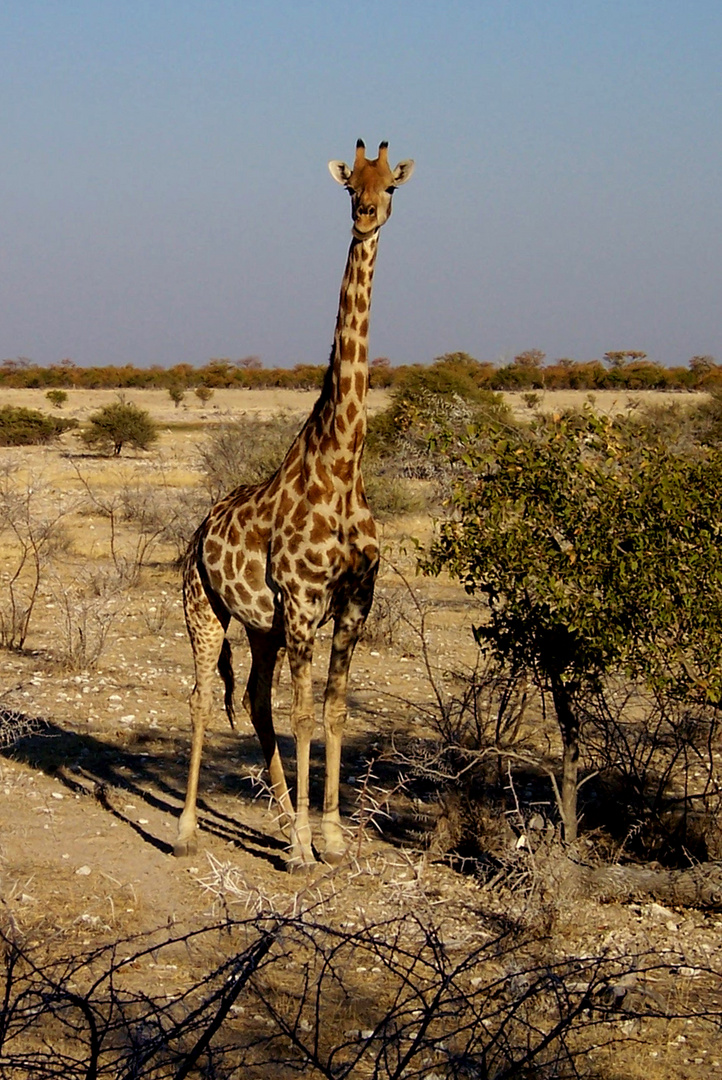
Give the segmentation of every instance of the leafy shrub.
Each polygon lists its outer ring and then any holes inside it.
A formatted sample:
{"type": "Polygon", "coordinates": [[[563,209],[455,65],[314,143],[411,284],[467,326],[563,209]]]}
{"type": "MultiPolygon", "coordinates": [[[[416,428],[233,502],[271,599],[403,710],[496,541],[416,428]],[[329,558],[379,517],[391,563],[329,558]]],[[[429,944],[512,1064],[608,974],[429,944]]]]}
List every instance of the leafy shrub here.
{"type": "Polygon", "coordinates": [[[391,393],[391,404],[387,409],[371,417],[369,421],[364,471],[370,505],[379,516],[418,511],[443,501],[448,496],[453,470],[449,456],[449,443],[475,424],[482,429],[508,420],[509,412],[500,395],[491,392],[478,384],[483,378],[483,366],[462,354],[452,354],[427,367],[406,368],[398,378],[391,393]],[[418,481],[427,481],[426,487],[419,486],[418,481]]]}
{"type": "Polygon", "coordinates": [[[541,691],[551,696],[563,744],[561,811],[567,840],[575,839],[581,700],[598,691],[603,678],[617,671],[680,699],[717,703],[722,696],[722,553],[717,496],[722,484],[722,458],[718,453],[687,455],[675,453],[653,432],[647,436],[590,413],[543,419],[527,429],[508,429],[484,445],[468,444],[463,463],[468,470],[456,491],[457,518],[446,522],[423,567],[431,573],[446,569],[472,592],[488,600],[476,638],[497,657],[531,672],[541,691]]]}
{"type": "Polygon", "coordinates": [[[508,417],[508,410],[501,396],[480,386],[475,377],[478,363],[453,353],[450,359],[444,358],[427,367],[406,368],[393,386],[391,406],[370,419],[367,444],[370,453],[381,455],[391,453],[402,443],[407,457],[411,444],[425,456],[429,448],[429,439],[441,431],[459,431],[471,423],[482,423],[487,419],[497,421],[508,417]]]}
{"type": "Polygon", "coordinates": [[[371,510],[375,517],[382,520],[401,515],[420,512],[428,506],[428,493],[420,488],[418,484],[399,476],[389,475],[387,471],[378,467],[380,462],[370,459],[365,465],[363,471],[365,491],[371,510]]]}
{"type": "Polygon", "coordinates": [[[691,419],[697,422],[700,440],[712,446],[719,446],[722,442],[722,384],[711,382],[708,388],[708,397],[693,412],[691,419]]]}
{"type": "Polygon", "coordinates": [[[369,384],[371,388],[389,388],[393,383],[394,375],[390,360],[385,357],[377,357],[369,363],[369,384]]]}
{"type": "Polygon", "coordinates": [[[119,455],[124,444],[129,444],[138,449],[146,449],[158,438],[156,425],[147,411],[122,400],[103,407],[89,418],[89,427],[81,433],[81,437],[87,445],[100,447],[102,451],[108,453],[112,450],[115,455],[119,455]]]}
{"type": "Polygon", "coordinates": [[[67,392],[61,389],[52,389],[47,391],[45,397],[55,408],[60,408],[67,402],[68,396],[67,392]]]}
{"type": "Polygon", "coordinates": [[[629,405],[627,415],[621,414],[615,418],[615,425],[628,441],[634,442],[637,438],[646,443],[654,439],[676,455],[697,456],[704,451],[704,444],[715,444],[714,417],[706,412],[706,405],[697,405],[689,398],[681,401],[635,407],[629,405]]]}
{"type": "Polygon", "coordinates": [[[31,409],[6,405],[0,408],[0,446],[11,446],[44,444],[54,440],[65,431],[77,427],[77,420],[56,418],[31,409]]]}

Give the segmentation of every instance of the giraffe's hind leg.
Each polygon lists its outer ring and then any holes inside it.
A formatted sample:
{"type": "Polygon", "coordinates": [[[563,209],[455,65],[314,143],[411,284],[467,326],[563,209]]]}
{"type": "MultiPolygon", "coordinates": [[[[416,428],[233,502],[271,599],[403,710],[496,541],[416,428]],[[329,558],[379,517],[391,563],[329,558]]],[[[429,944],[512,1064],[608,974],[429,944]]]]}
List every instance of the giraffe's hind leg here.
{"type": "Polygon", "coordinates": [[[201,581],[197,568],[194,564],[187,572],[184,582],[184,602],[187,626],[194,658],[195,684],[190,696],[190,712],[192,733],[191,752],[185,800],[173,851],[174,855],[180,857],[193,854],[197,848],[197,795],[204,734],[212,706],[212,686],[227,627],[230,619],[223,610],[214,611],[201,581]]]}
{"type": "Polygon", "coordinates": [[[275,631],[263,632],[246,627],[252,658],[252,664],[244,696],[243,703],[250,717],[260,742],[268,770],[271,789],[278,808],[278,823],[285,835],[291,837],[294,820],[294,812],[277,743],[272,715],[272,693],[275,671],[282,661],[285,654],[283,647],[283,635],[275,631]]]}

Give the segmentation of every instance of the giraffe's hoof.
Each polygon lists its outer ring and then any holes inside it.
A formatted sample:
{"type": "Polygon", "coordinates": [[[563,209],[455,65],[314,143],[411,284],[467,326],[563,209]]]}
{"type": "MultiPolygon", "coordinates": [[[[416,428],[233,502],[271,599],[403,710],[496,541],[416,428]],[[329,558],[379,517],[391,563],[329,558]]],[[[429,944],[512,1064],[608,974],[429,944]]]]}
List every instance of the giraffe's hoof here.
{"type": "Polygon", "coordinates": [[[309,860],[299,856],[289,856],[286,861],[286,869],[288,873],[296,875],[306,874],[314,870],[318,864],[313,858],[309,860]]]}
{"type": "Polygon", "coordinates": [[[322,857],[325,864],[332,866],[337,866],[343,861],[346,855],[346,849],[326,849],[323,853],[322,857]]]}
{"type": "Polygon", "coordinates": [[[195,837],[191,837],[187,839],[177,839],[173,848],[173,853],[174,857],[181,858],[188,857],[196,854],[197,850],[197,841],[195,837]]]}

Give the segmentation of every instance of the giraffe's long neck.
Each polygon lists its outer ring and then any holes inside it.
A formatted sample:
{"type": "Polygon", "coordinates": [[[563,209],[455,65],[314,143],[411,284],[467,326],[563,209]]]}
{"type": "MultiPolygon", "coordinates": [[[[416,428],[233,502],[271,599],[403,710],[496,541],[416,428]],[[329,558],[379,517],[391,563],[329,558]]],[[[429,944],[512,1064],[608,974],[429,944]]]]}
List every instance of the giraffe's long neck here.
{"type": "Polygon", "coordinates": [[[335,451],[351,450],[354,456],[360,456],[366,431],[366,402],[368,386],[368,335],[372,285],[379,236],[378,231],[365,240],[352,239],[341,287],[333,349],[330,357],[329,370],[321,401],[320,417],[326,434],[332,437],[335,451]]]}

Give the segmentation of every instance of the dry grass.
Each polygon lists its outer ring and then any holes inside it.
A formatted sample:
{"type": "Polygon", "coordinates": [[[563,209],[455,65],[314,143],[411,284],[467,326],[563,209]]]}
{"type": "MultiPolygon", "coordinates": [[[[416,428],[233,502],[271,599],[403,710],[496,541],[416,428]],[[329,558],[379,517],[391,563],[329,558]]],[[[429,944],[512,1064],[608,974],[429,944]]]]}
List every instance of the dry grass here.
{"type": "Polygon", "coordinates": [[[555,391],[534,391],[535,401],[532,410],[526,400],[528,395],[522,392],[504,392],[503,396],[517,418],[527,421],[534,411],[549,413],[559,412],[569,409],[581,409],[586,404],[592,405],[595,411],[604,415],[614,415],[632,410],[669,406],[673,402],[691,406],[708,399],[709,395],[703,392],[671,392],[651,390],[630,391],[626,390],[616,391],[607,390],[591,391],[559,390],[555,391]]]}
{"type": "MultiPolygon", "coordinates": [[[[261,761],[255,735],[240,709],[238,731],[228,731],[219,695],[209,732],[201,782],[201,853],[189,864],[169,857],[182,796],[189,742],[187,695],[193,678],[172,540],[159,539],[133,584],[120,583],[111,557],[108,519],[89,500],[78,471],[107,499],[137,486],[160,499],[201,486],[197,447],[206,434],[202,429],[165,432],[160,449],[111,460],[84,455],[69,435],[56,447],[1,451],[19,462],[14,481],[22,488],[41,477],[48,501],[63,493],[73,509],[64,520],[68,542],[43,585],[43,598],[24,651],[3,653],[3,706],[33,733],[0,756],[0,865],[8,939],[50,979],[46,1001],[61,988],[86,993],[92,976],[112,972],[131,1028],[113,1028],[119,1046],[131,1030],[139,1043],[194,1005],[211,1022],[210,988],[227,986],[225,964],[239,958],[274,917],[286,920],[266,966],[235,1002],[223,1031],[232,1064],[215,1075],[231,1077],[246,1054],[250,1075],[289,1075],[304,1043],[309,1077],[341,1042],[335,1061],[363,1049],[351,1077],[395,1075],[383,1060],[384,1045],[406,1046],[426,1014],[434,1018],[413,1062],[419,1076],[483,1075],[478,1057],[464,1056],[460,1017],[474,1024],[474,1054],[504,1016],[528,1032],[572,1011],[590,985],[599,988],[590,1007],[564,1033],[579,1074],[599,1080],[705,1078],[719,1069],[721,923],[719,913],[664,909],[648,902],[600,904],[578,892],[554,841],[508,814],[495,834],[500,856],[497,879],[464,875],[459,862],[421,850],[436,808],[431,786],[393,795],[377,830],[354,831],[354,861],[302,884],[280,871],[282,847],[265,804],[240,775],[261,761]],[[64,658],[63,597],[94,605],[111,582],[115,618],[94,666],[64,658]],[[202,932],[203,946],[185,940],[189,925],[202,932]],[[160,950],[142,953],[150,934],[160,950]],[[435,987],[444,1006],[433,1013],[435,987]],[[626,993],[610,993],[626,977],[626,993]]],[[[379,608],[354,659],[341,793],[343,815],[351,825],[370,759],[385,790],[395,790],[399,769],[381,755],[393,738],[433,740],[438,695],[429,685],[428,659],[437,678],[474,663],[473,605],[458,586],[414,578],[414,548],[402,535],[424,537],[431,523],[420,517],[383,526],[384,548],[392,555],[379,580],[379,608]],[[424,614],[427,657],[415,623],[424,614]],[[393,568],[401,565],[412,593],[393,568]]],[[[286,672],[277,693],[278,739],[293,768],[286,672]]],[[[563,1077],[566,1059],[558,1048],[515,1075],[563,1077]]],[[[137,540],[137,521],[118,521],[118,548],[130,558],[137,540]]],[[[322,753],[320,742],[312,748],[313,806],[319,808],[322,753]]],[[[320,696],[330,635],[322,631],[314,684],[320,696]]],[[[235,634],[239,685],[248,668],[242,638],[235,634]]],[[[170,421],[183,419],[165,393],[147,392],[167,398],[170,421]]],[[[206,412],[211,423],[223,392],[217,391],[206,412]]],[[[89,412],[103,402],[90,391],[89,412]]],[[[193,398],[188,413],[201,413],[193,398]]]]}
{"type": "MultiPolygon", "coordinates": [[[[123,392],[127,400],[148,411],[158,424],[169,425],[189,424],[202,426],[228,415],[249,414],[265,420],[282,412],[294,414],[300,419],[309,414],[318,395],[317,391],[281,389],[249,389],[215,389],[212,397],[205,406],[192,393],[188,393],[179,408],[175,407],[166,390],[130,389],[123,392]]],[[[68,400],[61,410],[52,409],[53,414],[85,421],[91,413],[118,400],[118,390],[82,390],[68,389],[68,400]]],[[[4,388],[0,393],[3,404],[36,409],[50,413],[51,407],[45,398],[45,390],[4,388]]],[[[388,391],[370,390],[369,407],[373,412],[385,408],[388,401],[388,391]]]]}

